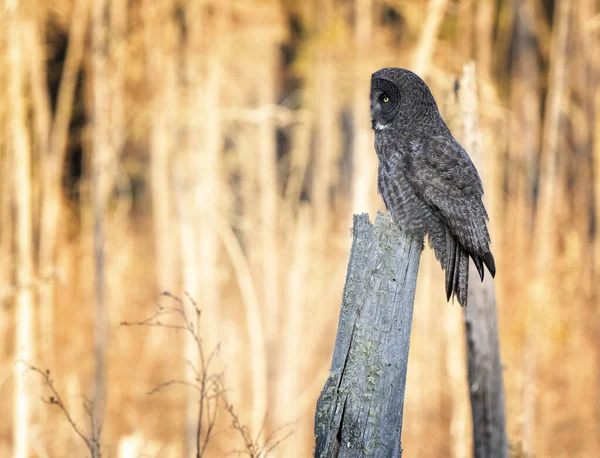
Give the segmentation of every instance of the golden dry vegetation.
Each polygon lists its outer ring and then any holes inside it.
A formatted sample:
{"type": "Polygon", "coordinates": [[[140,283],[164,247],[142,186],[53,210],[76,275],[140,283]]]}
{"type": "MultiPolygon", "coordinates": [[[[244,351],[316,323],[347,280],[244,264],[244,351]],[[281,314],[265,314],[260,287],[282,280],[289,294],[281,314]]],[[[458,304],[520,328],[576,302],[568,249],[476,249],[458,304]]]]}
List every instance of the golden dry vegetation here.
{"type": "MultiPolygon", "coordinates": [[[[353,212],[375,212],[383,206],[375,191],[376,163],[370,127],[368,93],[370,74],[384,65],[412,68],[428,81],[452,130],[460,137],[461,126],[454,87],[465,63],[476,61],[483,149],[482,166],[498,273],[496,283],[511,454],[516,457],[600,457],[600,88],[600,5],[598,0],[279,0],[3,0],[0,37],[0,331],[0,457],[79,457],[88,452],[43,382],[46,368],[69,413],[88,438],[103,424],[99,443],[104,456],[180,457],[193,448],[198,391],[184,385],[170,385],[148,395],[161,381],[193,380],[199,359],[195,342],[180,329],[120,325],[123,321],[140,322],[175,301],[158,293],[189,294],[202,310],[199,332],[207,355],[220,342],[213,366],[240,423],[221,407],[206,457],[248,448],[240,424],[259,442],[253,456],[284,437],[268,456],[310,456],[313,444],[312,423],[316,399],[328,374],[350,243],[349,229],[353,212]],[[27,370],[21,360],[38,367],[43,373],[27,370]]],[[[428,249],[422,259],[414,317],[403,434],[406,457],[470,457],[470,425],[461,310],[445,303],[442,272],[428,249]]]]}

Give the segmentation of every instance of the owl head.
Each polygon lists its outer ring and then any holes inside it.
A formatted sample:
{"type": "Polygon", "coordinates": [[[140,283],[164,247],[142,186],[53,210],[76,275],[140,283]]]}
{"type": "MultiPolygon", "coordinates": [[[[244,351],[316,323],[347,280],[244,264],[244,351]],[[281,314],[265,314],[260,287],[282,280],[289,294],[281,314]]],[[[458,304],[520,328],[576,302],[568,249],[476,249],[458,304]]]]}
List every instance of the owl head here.
{"type": "Polygon", "coordinates": [[[421,78],[411,71],[399,68],[384,68],[372,74],[371,83],[371,109],[372,127],[377,132],[392,126],[396,127],[421,125],[425,122],[432,121],[439,116],[436,103],[427,85],[421,78]]]}

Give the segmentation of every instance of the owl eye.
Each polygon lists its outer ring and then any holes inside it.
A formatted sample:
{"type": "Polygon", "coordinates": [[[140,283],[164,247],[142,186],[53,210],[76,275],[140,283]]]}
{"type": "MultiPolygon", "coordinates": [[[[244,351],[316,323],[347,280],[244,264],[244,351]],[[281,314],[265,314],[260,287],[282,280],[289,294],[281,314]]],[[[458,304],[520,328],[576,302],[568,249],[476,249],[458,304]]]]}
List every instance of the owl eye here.
{"type": "Polygon", "coordinates": [[[385,94],[383,94],[381,98],[382,102],[384,103],[388,103],[390,100],[389,96],[385,94]]]}

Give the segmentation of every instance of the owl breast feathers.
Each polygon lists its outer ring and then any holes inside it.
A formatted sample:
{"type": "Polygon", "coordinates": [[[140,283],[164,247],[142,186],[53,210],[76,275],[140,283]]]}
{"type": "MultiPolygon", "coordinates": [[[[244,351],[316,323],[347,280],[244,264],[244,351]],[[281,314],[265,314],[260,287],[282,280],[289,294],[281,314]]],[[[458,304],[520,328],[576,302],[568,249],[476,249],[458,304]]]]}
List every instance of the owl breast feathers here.
{"type": "Polygon", "coordinates": [[[467,305],[469,257],[474,261],[482,281],[484,277],[484,263],[493,277],[495,273],[495,263],[490,248],[490,239],[486,224],[488,216],[482,201],[483,189],[479,175],[468,155],[462,147],[454,138],[439,113],[436,102],[424,81],[415,74],[407,70],[396,68],[386,68],[373,73],[371,83],[371,109],[372,125],[375,132],[375,149],[379,160],[378,179],[378,189],[394,221],[401,229],[414,236],[422,239],[426,235],[435,254],[445,272],[446,295],[448,300],[455,295],[462,307],[467,305]]]}

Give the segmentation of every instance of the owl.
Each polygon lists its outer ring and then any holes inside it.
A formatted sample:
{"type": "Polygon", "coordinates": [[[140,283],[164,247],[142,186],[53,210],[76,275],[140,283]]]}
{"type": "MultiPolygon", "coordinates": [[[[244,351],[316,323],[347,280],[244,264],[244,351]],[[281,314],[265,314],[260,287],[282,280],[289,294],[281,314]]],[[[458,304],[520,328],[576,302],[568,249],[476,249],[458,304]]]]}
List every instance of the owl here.
{"type": "Polygon", "coordinates": [[[484,277],[484,263],[493,278],[495,275],[495,261],[490,249],[490,238],[487,227],[488,216],[482,200],[483,192],[482,182],[472,161],[461,145],[456,141],[440,114],[436,102],[424,81],[413,72],[398,68],[384,68],[374,73],[371,80],[370,105],[375,148],[378,159],[378,190],[395,224],[408,234],[423,241],[426,236],[445,273],[445,285],[447,301],[454,296],[462,306],[467,306],[469,258],[473,260],[482,281],[484,277]]]}

